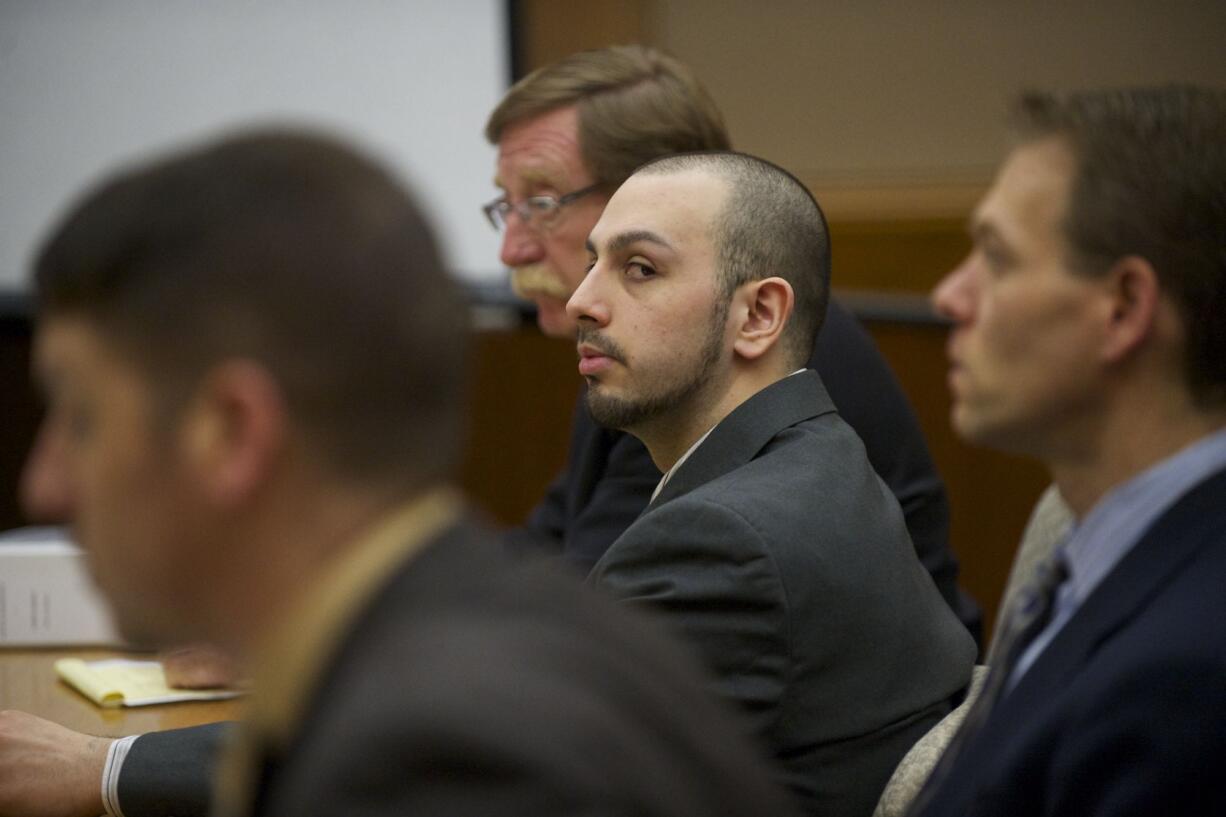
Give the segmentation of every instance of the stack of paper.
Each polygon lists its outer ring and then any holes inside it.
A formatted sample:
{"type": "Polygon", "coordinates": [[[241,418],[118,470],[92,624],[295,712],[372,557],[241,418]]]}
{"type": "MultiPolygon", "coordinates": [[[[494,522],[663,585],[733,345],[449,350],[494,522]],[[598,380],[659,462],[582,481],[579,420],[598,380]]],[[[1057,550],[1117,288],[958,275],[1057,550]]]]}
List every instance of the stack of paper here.
{"type": "Polygon", "coordinates": [[[227,689],[189,690],[172,688],[167,685],[162,665],[157,661],[122,659],[106,659],[87,662],[80,659],[66,658],[55,662],[56,672],[61,678],[98,705],[105,708],[127,707],[186,701],[217,700],[232,698],[242,694],[241,690],[227,689]]]}
{"type": "Polygon", "coordinates": [[[0,535],[0,645],[47,646],[120,643],[108,606],[94,586],[89,575],[86,554],[72,543],[62,528],[29,528],[0,535]]]}

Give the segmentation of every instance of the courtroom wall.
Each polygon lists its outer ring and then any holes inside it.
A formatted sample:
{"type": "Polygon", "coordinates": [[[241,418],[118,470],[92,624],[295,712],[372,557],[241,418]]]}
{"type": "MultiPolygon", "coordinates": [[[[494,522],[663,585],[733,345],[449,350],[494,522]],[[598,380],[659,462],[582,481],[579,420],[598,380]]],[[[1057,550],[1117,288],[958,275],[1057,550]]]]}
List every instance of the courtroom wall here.
{"type": "Polygon", "coordinates": [[[645,37],[689,63],[710,87],[740,148],[777,160],[811,184],[837,219],[920,214],[962,217],[976,189],[986,183],[1005,145],[1003,117],[1007,101],[1023,88],[1067,88],[1181,81],[1226,85],[1226,3],[1201,0],[1114,0],[1107,2],[1017,2],[1013,0],[944,0],[922,3],[893,0],[770,0],[652,0],[643,4],[642,24],[645,37]]]}
{"type": "Polygon", "coordinates": [[[964,445],[948,428],[949,399],[945,386],[944,327],[932,321],[923,296],[969,249],[964,224],[1008,145],[1004,122],[1009,100],[1026,88],[1056,89],[1185,81],[1226,86],[1226,3],[1198,0],[1081,2],[956,0],[920,3],[897,0],[523,0],[519,1],[520,66],[528,70],[577,50],[636,40],[662,48],[693,66],[724,112],[736,147],[785,165],[814,190],[831,220],[835,286],[860,312],[916,408],[952,502],[952,543],[963,564],[963,583],[986,608],[990,625],[1028,509],[1048,478],[1037,464],[964,445]]]}

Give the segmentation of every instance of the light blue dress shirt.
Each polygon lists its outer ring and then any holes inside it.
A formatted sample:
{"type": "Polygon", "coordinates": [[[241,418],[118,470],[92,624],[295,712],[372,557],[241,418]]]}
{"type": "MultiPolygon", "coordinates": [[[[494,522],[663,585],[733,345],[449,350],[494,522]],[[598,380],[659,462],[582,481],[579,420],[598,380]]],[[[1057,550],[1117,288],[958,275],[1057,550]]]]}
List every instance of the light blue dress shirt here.
{"type": "Polygon", "coordinates": [[[1069,568],[1069,579],[1059,588],[1052,617],[1048,624],[1020,655],[1005,688],[1010,691],[1096,588],[1166,510],[1197,485],[1226,466],[1226,429],[1222,429],[1188,446],[1108,492],[1087,514],[1067,531],[1060,546],[1069,568]]]}

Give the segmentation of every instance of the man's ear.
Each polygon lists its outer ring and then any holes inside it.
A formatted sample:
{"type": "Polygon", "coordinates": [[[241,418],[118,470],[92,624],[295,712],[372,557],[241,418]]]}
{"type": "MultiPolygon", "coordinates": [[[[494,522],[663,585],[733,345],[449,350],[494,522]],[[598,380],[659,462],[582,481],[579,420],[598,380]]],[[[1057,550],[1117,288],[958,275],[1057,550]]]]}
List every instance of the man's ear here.
{"type": "Polygon", "coordinates": [[[790,284],[780,277],[769,277],[742,285],[734,296],[734,307],[738,322],[734,344],[736,355],[749,360],[758,359],[777,345],[794,306],[794,293],[790,284]]]}
{"type": "Polygon", "coordinates": [[[185,414],[183,437],[189,466],[207,495],[221,507],[233,507],[241,504],[264,485],[286,447],[287,417],[282,391],[266,368],[252,361],[232,360],[215,367],[202,380],[185,414]]]}
{"type": "Polygon", "coordinates": [[[1157,273],[1148,261],[1138,256],[1125,256],[1117,261],[1103,279],[1105,301],[1104,341],[1100,351],[1106,362],[1117,362],[1129,356],[1156,331],[1162,295],[1157,273]]]}

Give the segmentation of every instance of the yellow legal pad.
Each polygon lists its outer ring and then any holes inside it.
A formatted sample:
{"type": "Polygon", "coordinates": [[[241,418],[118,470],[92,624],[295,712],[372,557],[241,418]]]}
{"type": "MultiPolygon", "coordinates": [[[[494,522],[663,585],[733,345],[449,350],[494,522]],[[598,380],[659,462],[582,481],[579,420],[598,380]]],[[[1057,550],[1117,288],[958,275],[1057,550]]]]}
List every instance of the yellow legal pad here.
{"type": "Polygon", "coordinates": [[[99,706],[105,708],[129,707],[188,701],[224,700],[243,694],[241,690],[221,689],[191,690],[172,688],[167,685],[162,666],[159,661],[121,659],[106,659],[86,662],[75,657],[56,660],[55,670],[61,678],[99,706]]]}

